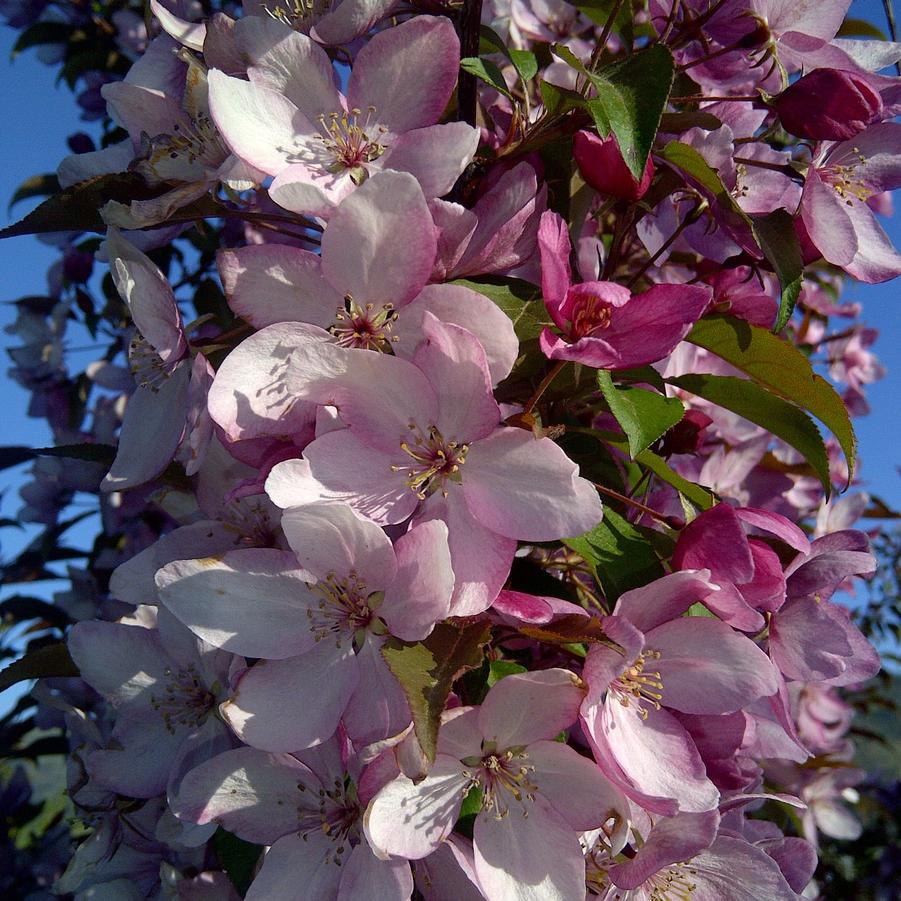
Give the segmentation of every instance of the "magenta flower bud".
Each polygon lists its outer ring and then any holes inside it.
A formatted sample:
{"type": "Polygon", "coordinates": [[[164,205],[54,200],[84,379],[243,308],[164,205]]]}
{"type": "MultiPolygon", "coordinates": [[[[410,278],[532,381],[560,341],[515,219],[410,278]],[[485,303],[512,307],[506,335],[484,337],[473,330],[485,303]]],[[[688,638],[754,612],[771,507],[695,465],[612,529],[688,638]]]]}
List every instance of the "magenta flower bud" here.
{"type": "Polygon", "coordinates": [[[575,160],[585,181],[599,192],[633,202],[639,200],[647,191],[655,171],[652,159],[648,158],[642,178],[639,182],[629,170],[613,135],[602,139],[592,132],[580,131],[574,135],[574,154],[575,160]]]}
{"type": "Polygon", "coordinates": [[[664,436],[661,448],[664,457],[674,454],[697,453],[704,441],[706,428],[714,421],[700,410],[688,409],[682,420],[670,429],[664,436]]]}
{"type": "Polygon", "coordinates": [[[882,115],[883,105],[880,95],[860,76],[848,71],[822,68],[814,70],[797,81],[775,99],[774,108],[786,130],[800,137],[815,140],[847,140],[857,135],[882,115]]]}
{"type": "Polygon", "coordinates": [[[72,250],[66,254],[63,260],[63,272],[65,277],[70,283],[77,284],[81,284],[87,282],[92,273],[94,259],[92,254],[83,253],[76,250],[72,250]]]}

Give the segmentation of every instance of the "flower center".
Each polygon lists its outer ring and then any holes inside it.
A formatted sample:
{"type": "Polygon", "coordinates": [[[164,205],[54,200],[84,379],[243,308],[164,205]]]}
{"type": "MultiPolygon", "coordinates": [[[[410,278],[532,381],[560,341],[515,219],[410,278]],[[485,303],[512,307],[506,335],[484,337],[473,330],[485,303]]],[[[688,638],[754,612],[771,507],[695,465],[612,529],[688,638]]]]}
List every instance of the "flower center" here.
{"type": "Polygon", "coordinates": [[[528,755],[523,751],[509,749],[503,752],[490,752],[481,757],[472,771],[465,771],[464,775],[468,779],[466,791],[476,785],[482,789],[482,810],[491,812],[496,819],[504,819],[508,814],[512,803],[519,804],[523,818],[528,818],[528,802],[534,801],[537,785],[531,781],[530,776],[535,770],[534,766],[528,763],[528,755]]]}
{"type": "Polygon", "coordinates": [[[572,333],[578,337],[584,337],[597,330],[606,329],[610,324],[612,316],[612,310],[610,305],[599,297],[593,296],[579,297],[573,310],[572,323],[572,333]]]}
{"type": "Polygon", "coordinates": [[[406,484],[423,500],[430,494],[440,489],[443,496],[447,496],[446,483],[448,479],[460,481],[459,469],[463,465],[469,445],[447,440],[436,426],[431,425],[425,433],[412,421],[408,426],[411,432],[411,440],[401,442],[400,447],[412,460],[412,464],[396,465],[391,466],[392,471],[397,472],[407,470],[406,484]]]}
{"type": "MultiPolygon", "coordinates": [[[[323,834],[332,841],[334,847],[326,854],[325,863],[340,866],[345,861],[347,848],[356,846],[360,840],[360,827],[361,811],[356,796],[356,788],[347,776],[346,780],[335,779],[330,789],[320,788],[318,792],[318,809],[313,809],[309,806],[298,806],[298,833],[303,841],[309,841],[310,834],[323,834]]],[[[305,791],[303,784],[297,784],[301,791],[305,791]]]]}
{"type": "Polygon", "coordinates": [[[851,151],[857,157],[858,163],[844,164],[836,163],[828,166],[819,172],[822,179],[830,184],[840,199],[844,201],[846,205],[853,206],[854,200],[865,202],[877,192],[862,179],[857,173],[857,165],[866,163],[867,159],[855,146],[851,151]]]}
{"type": "Polygon", "coordinates": [[[344,308],[339,308],[336,314],[336,323],[328,329],[337,339],[338,346],[359,348],[384,352],[389,350],[392,342],[397,340],[391,333],[391,326],[398,316],[391,303],[387,303],[378,308],[373,303],[368,303],[362,308],[351,295],[346,294],[344,308]]]}
{"type": "Polygon", "coordinates": [[[130,343],[128,356],[129,368],[138,385],[157,393],[165,382],[172,375],[173,367],[165,363],[149,342],[142,336],[136,333],[130,343]]]}
{"type": "Polygon", "coordinates": [[[650,901],[690,901],[697,886],[690,878],[695,872],[682,863],[670,867],[651,876],[646,883],[646,888],[650,890],[650,901]]]}
{"type": "Polygon", "coordinates": [[[351,637],[360,629],[365,628],[372,622],[374,615],[364,583],[352,571],[347,578],[338,579],[335,573],[329,573],[326,579],[310,586],[310,590],[321,596],[317,609],[308,609],[307,614],[316,642],[335,635],[337,647],[341,647],[342,638],[351,637]]]}
{"type": "Polygon", "coordinates": [[[663,697],[663,682],[659,671],[650,672],[645,670],[648,660],[658,660],[661,656],[660,652],[652,649],[645,649],[621,675],[610,684],[610,690],[622,706],[627,707],[634,703],[641,718],[645,721],[649,714],[643,704],[647,704],[657,710],[661,709],[660,701],[663,697]]]}
{"type": "Polygon", "coordinates": [[[174,672],[167,668],[164,673],[168,680],[162,697],[152,695],[150,705],[162,715],[166,728],[170,733],[174,733],[177,726],[198,726],[204,722],[215,702],[215,695],[202,682],[193,663],[174,672]]]}
{"type": "Polygon", "coordinates": [[[385,127],[375,124],[373,118],[376,111],[374,107],[370,106],[364,119],[360,108],[355,108],[349,111],[333,112],[328,115],[320,114],[319,119],[321,133],[319,137],[323,144],[327,155],[332,158],[332,163],[327,166],[329,172],[338,173],[349,170],[352,180],[359,185],[367,176],[364,164],[371,162],[381,156],[388,148],[378,140],[388,131],[385,127]]]}
{"type": "Polygon", "coordinates": [[[332,0],[283,0],[283,2],[269,0],[264,6],[266,13],[270,16],[294,29],[302,31],[307,30],[332,9],[332,0]]]}

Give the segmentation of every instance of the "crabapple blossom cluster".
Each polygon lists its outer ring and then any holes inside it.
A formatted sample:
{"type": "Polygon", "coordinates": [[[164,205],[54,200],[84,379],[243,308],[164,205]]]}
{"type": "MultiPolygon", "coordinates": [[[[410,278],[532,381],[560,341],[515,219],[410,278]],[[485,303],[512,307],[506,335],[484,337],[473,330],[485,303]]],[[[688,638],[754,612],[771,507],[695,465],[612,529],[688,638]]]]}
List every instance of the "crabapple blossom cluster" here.
{"type": "Polygon", "coordinates": [[[819,895],[814,874],[820,837],[855,838],[852,708],[843,694],[876,675],[880,659],[845,603],[876,567],[867,534],[853,527],[871,500],[853,489],[857,464],[852,418],[869,412],[865,386],[883,375],[857,304],[839,300],[844,276],[875,284],[901,275],[901,257],[879,223],[901,178],[901,80],[885,70],[901,60],[901,44],[848,37],[848,0],[809,5],[765,0],[684,0],[572,5],[561,0],[401,3],[391,0],[247,0],[241,8],[152,0],[146,22],[124,6],[105,37],[134,65],[101,78],[79,71],[106,129],[101,145],[77,139],[56,173],[60,190],[6,234],[52,233],[63,252],[46,297],[19,302],[13,374],[51,425],[56,446],[35,451],[21,519],[45,525],[44,543],[5,568],[4,582],[48,578],[40,553],[75,523],[61,516],[78,491],[98,499],[103,528],[70,590],[35,611],[65,638],[27,653],[14,678],[37,676],[35,725],[65,730],[69,802],[83,826],[77,848],[57,866],[56,892],[80,899],[543,901],[782,901],[819,895]],[[64,342],[73,328],[106,342],[104,353],[74,375],[64,342]]]}

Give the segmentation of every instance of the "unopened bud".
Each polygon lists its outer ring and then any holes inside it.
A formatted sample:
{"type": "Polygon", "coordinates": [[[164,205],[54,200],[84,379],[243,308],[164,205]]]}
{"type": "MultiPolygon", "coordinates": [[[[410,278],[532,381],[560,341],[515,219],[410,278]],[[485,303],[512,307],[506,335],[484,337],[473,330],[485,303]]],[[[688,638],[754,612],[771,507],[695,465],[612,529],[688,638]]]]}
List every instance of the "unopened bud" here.
{"type": "Polygon", "coordinates": [[[776,98],[773,105],[785,129],[794,135],[811,140],[847,140],[861,132],[870,124],[881,117],[883,106],[879,93],[862,77],[849,71],[821,68],[813,71],[798,80],[776,98]]]}
{"type": "Polygon", "coordinates": [[[652,159],[648,158],[641,180],[636,180],[623,159],[622,154],[612,134],[602,139],[592,132],[580,131],[574,135],[574,157],[582,176],[589,185],[602,193],[633,202],[637,201],[647,192],[655,171],[652,159]]]}
{"type": "Polygon", "coordinates": [[[701,411],[690,409],[685,414],[682,420],[667,431],[662,441],[661,452],[665,457],[674,454],[696,453],[704,441],[704,430],[712,423],[712,419],[701,411]]]}

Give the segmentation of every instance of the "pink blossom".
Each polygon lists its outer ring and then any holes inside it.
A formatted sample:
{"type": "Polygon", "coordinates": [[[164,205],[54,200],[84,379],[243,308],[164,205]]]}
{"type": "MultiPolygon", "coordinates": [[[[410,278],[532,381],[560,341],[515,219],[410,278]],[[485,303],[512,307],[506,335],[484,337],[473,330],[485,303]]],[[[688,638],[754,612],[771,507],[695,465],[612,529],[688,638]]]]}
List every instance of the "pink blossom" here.
{"type": "Polygon", "coordinates": [[[489,901],[536,897],[566,901],[584,893],[584,865],[577,833],[624,819],[629,815],[623,797],[610,785],[593,762],[552,738],[575,721],[584,692],[573,674],[559,668],[509,676],[493,686],[480,707],[460,707],[445,716],[439,735],[438,755],[427,777],[417,784],[400,775],[378,792],[367,809],[365,824],[367,839],[380,853],[416,859],[429,855],[452,830],[465,795],[474,788],[481,790],[481,808],[474,825],[474,865],[479,884],[489,901]]]}
{"type": "Polygon", "coordinates": [[[540,338],[542,351],[551,359],[570,360],[605,369],[626,369],[663,359],[684,338],[693,323],[705,312],[712,295],[709,288],[700,286],[658,285],[635,297],[627,289],[611,282],[591,282],[573,285],[569,261],[571,246],[565,224],[556,214],[547,211],[542,217],[539,235],[542,269],[542,291],[548,311],[564,337],[559,337],[546,327],[540,338]]]}
{"type": "Polygon", "coordinates": [[[173,562],[160,569],[156,578],[163,604],[194,632],[216,646],[263,659],[242,675],[231,698],[220,708],[223,717],[247,744],[272,752],[312,747],[332,737],[342,719],[351,738],[364,745],[400,733],[411,720],[405,698],[378,652],[388,630],[409,641],[425,638],[448,611],[454,580],[447,543],[447,529],[443,522],[424,522],[400,537],[394,545],[380,528],[344,504],[315,504],[285,511],[281,524],[295,555],[268,549],[234,550],[220,557],[173,562]],[[248,597],[257,597],[249,618],[248,597]]]}
{"type": "Polygon", "coordinates": [[[306,36],[255,17],[241,20],[236,27],[238,45],[251,60],[248,82],[215,71],[210,74],[210,101],[213,118],[233,152],[250,165],[276,177],[268,193],[284,208],[297,212],[324,215],[376,170],[391,169],[413,173],[429,198],[446,194],[476,152],[478,131],[464,123],[437,124],[454,87],[459,60],[459,41],[448,19],[419,16],[373,37],[356,57],[345,96],[337,91],[332,65],[326,53],[306,36]]]}
{"type": "Polygon", "coordinates": [[[827,260],[859,280],[870,283],[887,281],[901,273],[901,258],[877,220],[867,201],[882,192],[901,186],[901,155],[898,150],[901,125],[890,121],[871,126],[848,141],[823,146],[808,169],[801,204],[801,217],[812,242],[827,260]]]}
{"type": "Polygon", "coordinates": [[[281,507],[298,506],[320,498],[342,499],[381,525],[441,519],[447,524],[456,585],[450,613],[467,616],[487,609],[506,580],[517,539],[541,541],[585,532],[601,519],[601,504],[594,489],[553,441],[501,424],[499,409],[492,395],[484,350],[471,333],[456,325],[444,324],[427,312],[422,316],[425,339],[410,361],[319,342],[299,347],[290,358],[290,391],[294,398],[335,406],[345,427],[322,434],[304,449],[304,458],[275,466],[265,486],[270,498],[281,507]]]}
{"type": "Polygon", "coordinates": [[[779,688],[776,670],[755,643],[715,618],[681,616],[697,599],[705,603],[718,590],[709,581],[709,571],[675,573],[621,595],[612,615],[600,619],[605,633],[623,648],[623,653],[598,643],[587,654],[583,676],[589,688],[580,712],[595,755],[606,775],[632,799],[649,810],[671,815],[677,811],[698,812],[716,808],[720,794],[709,780],[695,744],[671,711],[693,714],[725,714],[735,712],[759,698],[775,694],[779,688]]]}

